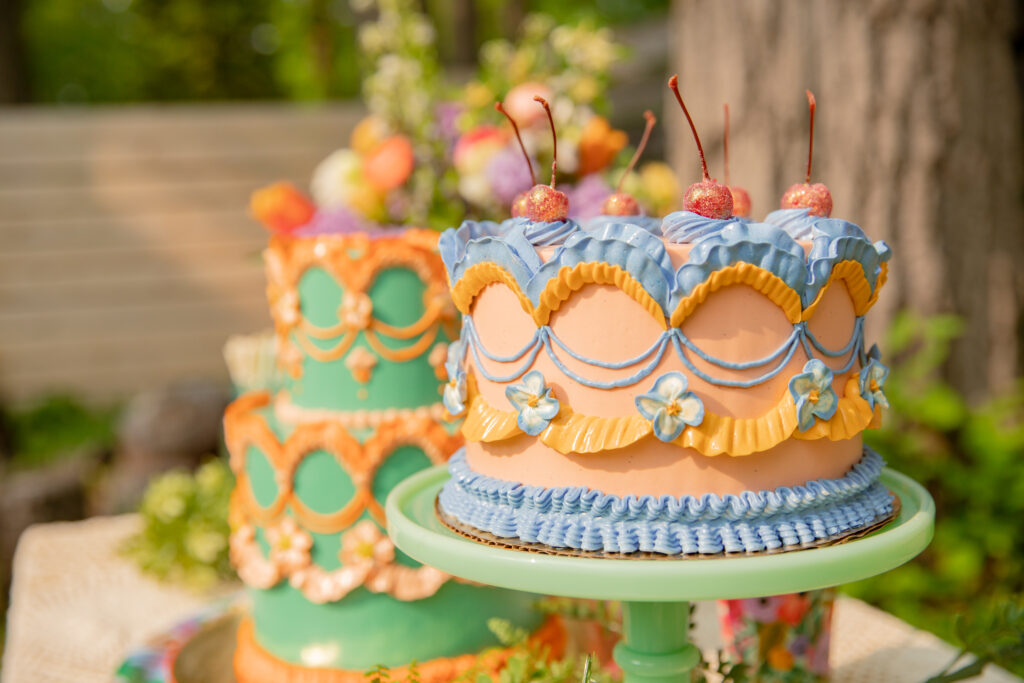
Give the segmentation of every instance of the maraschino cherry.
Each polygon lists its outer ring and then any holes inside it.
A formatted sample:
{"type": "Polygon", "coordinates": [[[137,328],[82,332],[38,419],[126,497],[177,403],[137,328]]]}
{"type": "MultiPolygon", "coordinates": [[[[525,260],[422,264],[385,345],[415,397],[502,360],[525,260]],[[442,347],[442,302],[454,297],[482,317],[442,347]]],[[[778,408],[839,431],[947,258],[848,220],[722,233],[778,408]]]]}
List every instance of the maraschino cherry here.
{"type": "Polygon", "coordinates": [[[815,115],[816,103],[813,93],[807,89],[806,94],[808,99],[810,115],[810,122],[809,147],[806,177],[804,184],[794,184],[784,194],[780,203],[783,209],[805,208],[809,209],[809,214],[824,217],[829,217],[832,211],[833,203],[831,193],[823,183],[810,184],[813,147],[814,115],[815,115]]]}
{"type": "Polygon", "coordinates": [[[555,222],[564,221],[568,219],[569,201],[567,195],[555,189],[557,169],[557,137],[551,112],[548,102],[542,96],[536,95],[532,98],[544,108],[550,125],[553,142],[553,151],[552,174],[550,185],[536,184],[528,192],[524,201],[521,215],[535,222],[555,222]]]}
{"type": "Polygon", "coordinates": [[[726,219],[732,216],[733,208],[733,199],[728,187],[713,180],[709,174],[704,153],[695,126],[679,92],[677,75],[673,75],[668,83],[685,115],[696,143],[702,164],[703,182],[692,184],[687,190],[684,196],[684,209],[711,219],[726,219]]]}
{"type": "MultiPolygon", "coordinates": [[[[537,184],[532,164],[521,137],[517,123],[504,107],[501,101],[495,103],[495,109],[501,113],[507,118],[511,125],[529,170],[531,181],[531,187],[537,184]]],[[[531,190],[526,190],[516,195],[511,206],[511,216],[517,217],[526,215],[527,201],[531,190]]]]}
{"type": "Polygon", "coordinates": [[[724,180],[732,195],[733,201],[733,215],[744,218],[749,217],[751,210],[751,200],[749,194],[743,187],[730,185],[729,160],[729,153],[728,148],[730,124],[729,108],[728,104],[724,104],[724,122],[723,145],[724,167],[724,180]]]}
{"type": "Polygon", "coordinates": [[[647,110],[644,114],[645,120],[645,130],[636,150],[620,179],[615,192],[607,197],[602,206],[602,214],[610,216],[640,216],[640,208],[636,200],[629,194],[622,191],[623,184],[628,175],[634,169],[648,142],[652,129],[656,123],[656,119],[651,111],[647,110]]]}

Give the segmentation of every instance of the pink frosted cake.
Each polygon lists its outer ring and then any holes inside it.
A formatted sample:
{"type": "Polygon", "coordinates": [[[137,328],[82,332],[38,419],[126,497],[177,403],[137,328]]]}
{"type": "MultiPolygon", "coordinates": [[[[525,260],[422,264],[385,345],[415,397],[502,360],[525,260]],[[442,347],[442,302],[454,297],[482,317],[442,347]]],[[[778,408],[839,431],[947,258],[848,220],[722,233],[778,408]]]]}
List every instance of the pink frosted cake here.
{"type": "Polygon", "coordinates": [[[775,211],[761,223],[733,217],[728,189],[706,177],[687,192],[686,209],[669,215],[654,229],[627,216],[583,226],[558,216],[523,215],[500,224],[468,222],[443,234],[440,244],[455,304],[464,315],[461,338],[449,350],[445,401],[450,411],[465,415],[466,446],[450,460],[451,477],[438,499],[439,514],[446,523],[473,537],[511,545],[606,553],[649,552],[678,555],[754,552],[825,545],[892,517],[895,499],[878,480],[882,459],[863,445],[860,432],[876,423],[886,402],[882,389],[887,374],[875,348],[866,351],[863,322],[884,284],[890,249],[882,242],[872,243],[857,225],[833,218],[817,204],[775,211]]]}

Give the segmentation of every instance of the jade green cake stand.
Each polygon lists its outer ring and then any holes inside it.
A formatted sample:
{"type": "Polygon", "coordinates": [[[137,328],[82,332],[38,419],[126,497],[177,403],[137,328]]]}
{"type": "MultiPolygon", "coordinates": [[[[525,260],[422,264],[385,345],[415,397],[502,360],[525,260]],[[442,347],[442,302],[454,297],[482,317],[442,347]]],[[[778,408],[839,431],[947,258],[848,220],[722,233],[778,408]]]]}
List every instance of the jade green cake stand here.
{"type": "Polygon", "coordinates": [[[855,581],[888,571],[912,559],[931,542],[934,523],[934,503],[926,490],[911,479],[887,468],[881,475],[882,482],[901,498],[902,508],[897,518],[879,531],[859,539],[827,547],[774,554],[698,559],[614,559],[551,555],[491,547],[460,536],[443,525],[435,515],[435,500],[449,475],[443,465],[415,474],[395,487],[386,501],[388,532],[397,547],[420,562],[473,581],[521,591],[567,597],[622,601],[624,638],[614,651],[615,662],[622,668],[627,683],[678,683],[699,661],[699,650],[689,642],[689,601],[758,597],[818,589],[855,581]]]}

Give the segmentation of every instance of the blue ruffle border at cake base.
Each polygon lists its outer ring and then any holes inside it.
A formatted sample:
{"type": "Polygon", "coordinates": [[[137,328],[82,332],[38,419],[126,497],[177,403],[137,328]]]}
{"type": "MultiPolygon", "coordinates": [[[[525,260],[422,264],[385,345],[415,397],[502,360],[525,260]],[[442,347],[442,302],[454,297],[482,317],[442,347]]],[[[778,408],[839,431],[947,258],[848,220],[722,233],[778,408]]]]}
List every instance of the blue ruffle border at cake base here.
{"type": "Polygon", "coordinates": [[[440,511],[460,524],[511,541],[542,544],[553,548],[612,553],[650,552],[666,555],[709,555],[759,552],[823,544],[869,526],[890,516],[894,510],[894,496],[878,480],[884,462],[878,454],[865,447],[862,459],[842,478],[810,481],[801,486],[723,496],[615,496],[582,487],[545,488],[496,479],[474,472],[468,465],[462,448],[449,461],[450,478],[437,498],[440,511]]]}

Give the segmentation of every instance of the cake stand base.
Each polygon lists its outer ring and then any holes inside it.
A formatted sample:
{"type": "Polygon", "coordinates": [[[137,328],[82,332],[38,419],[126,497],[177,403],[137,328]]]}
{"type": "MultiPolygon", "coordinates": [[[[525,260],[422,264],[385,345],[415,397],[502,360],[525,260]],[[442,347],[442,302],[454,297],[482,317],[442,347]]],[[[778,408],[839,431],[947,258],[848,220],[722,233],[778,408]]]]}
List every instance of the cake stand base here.
{"type": "Polygon", "coordinates": [[[623,669],[626,683],[676,683],[698,664],[701,654],[689,641],[689,605],[691,601],[757,597],[812,590],[863,579],[893,569],[919,554],[931,540],[934,526],[934,504],[927,491],[913,480],[892,470],[884,470],[880,480],[901,499],[902,507],[894,522],[868,536],[832,546],[774,554],[710,557],[668,562],[654,559],[602,558],[551,555],[492,547],[460,536],[442,524],[435,514],[435,499],[449,475],[443,465],[413,475],[394,488],[387,501],[388,532],[397,547],[415,559],[462,578],[516,590],[567,597],[623,601],[623,639],[614,652],[615,661],[623,669]]]}

